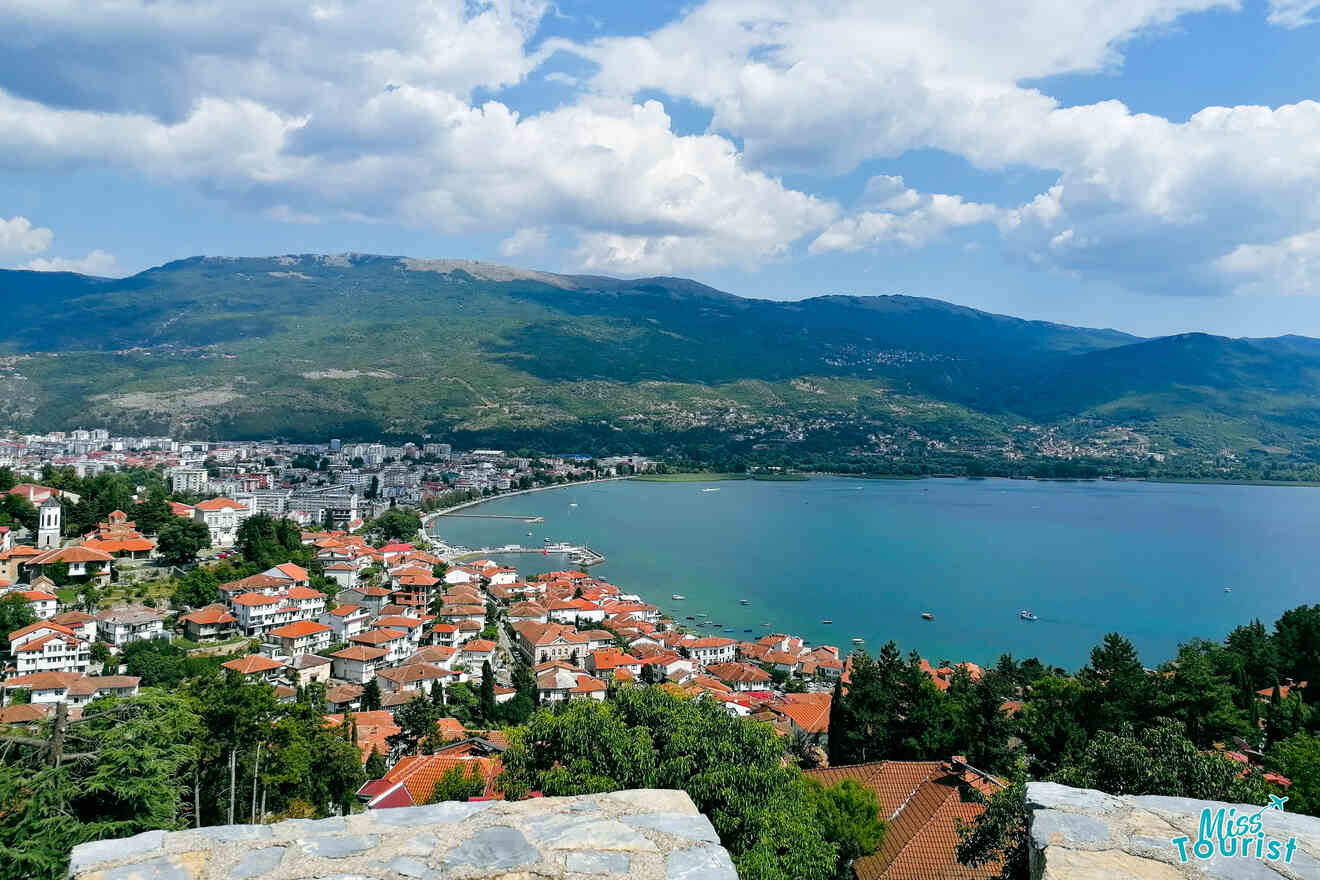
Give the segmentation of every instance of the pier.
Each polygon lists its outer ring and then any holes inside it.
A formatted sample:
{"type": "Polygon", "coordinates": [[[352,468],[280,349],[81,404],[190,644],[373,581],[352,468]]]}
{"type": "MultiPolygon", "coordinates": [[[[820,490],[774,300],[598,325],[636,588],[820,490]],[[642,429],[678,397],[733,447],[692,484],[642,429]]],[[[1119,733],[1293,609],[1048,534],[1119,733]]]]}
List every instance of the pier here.
{"type": "Polygon", "coordinates": [[[520,521],[526,523],[542,523],[545,521],[543,516],[504,515],[490,514],[458,513],[449,513],[444,512],[435,514],[436,518],[443,516],[462,518],[475,518],[520,521]]]}
{"type": "Polygon", "coordinates": [[[459,561],[472,558],[503,554],[567,555],[572,563],[584,567],[596,565],[607,561],[605,556],[584,545],[572,545],[560,543],[541,547],[526,547],[516,544],[476,549],[460,547],[445,547],[441,549],[441,555],[451,561],[459,561]]]}

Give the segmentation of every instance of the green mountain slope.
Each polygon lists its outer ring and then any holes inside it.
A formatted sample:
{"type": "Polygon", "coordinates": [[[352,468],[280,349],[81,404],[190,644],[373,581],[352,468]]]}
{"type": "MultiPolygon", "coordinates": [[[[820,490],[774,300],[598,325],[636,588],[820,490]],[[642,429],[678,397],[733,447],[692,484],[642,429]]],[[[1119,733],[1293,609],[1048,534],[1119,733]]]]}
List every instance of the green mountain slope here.
{"type": "Polygon", "coordinates": [[[1177,445],[1177,425],[1198,422],[1185,443],[1202,450],[1224,442],[1241,451],[1271,444],[1302,448],[1297,434],[1312,425],[1320,344],[1297,336],[1274,340],[1225,340],[1201,336],[1144,341],[1122,333],[1016,319],[922,298],[824,296],[793,303],[745,299],[681,278],[618,279],[548,274],[479,263],[360,255],[180,260],[120,281],[28,272],[0,272],[6,332],[0,340],[0,422],[38,430],[100,423],[130,430],[313,438],[432,432],[476,439],[557,442],[594,450],[659,447],[674,442],[863,453],[892,450],[898,445],[980,452],[1025,444],[1021,423],[1076,431],[1121,424],[1177,445]],[[1216,419],[1233,423],[1233,430],[1201,436],[1216,419]]]}

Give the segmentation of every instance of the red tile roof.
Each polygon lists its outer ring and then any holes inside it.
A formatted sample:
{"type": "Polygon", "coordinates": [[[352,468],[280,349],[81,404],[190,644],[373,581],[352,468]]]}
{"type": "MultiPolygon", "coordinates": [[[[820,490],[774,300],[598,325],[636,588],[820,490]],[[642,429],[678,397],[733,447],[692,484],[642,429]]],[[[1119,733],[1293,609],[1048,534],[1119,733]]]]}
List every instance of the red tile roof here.
{"type": "Polygon", "coordinates": [[[259,674],[282,668],[284,664],[259,654],[250,654],[244,657],[228,661],[220,665],[226,668],[234,670],[244,675],[259,674]]]}
{"type": "Polygon", "coordinates": [[[312,621],[305,620],[291,623],[271,630],[269,634],[281,638],[297,638],[327,632],[331,629],[329,626],[312,621]]]}

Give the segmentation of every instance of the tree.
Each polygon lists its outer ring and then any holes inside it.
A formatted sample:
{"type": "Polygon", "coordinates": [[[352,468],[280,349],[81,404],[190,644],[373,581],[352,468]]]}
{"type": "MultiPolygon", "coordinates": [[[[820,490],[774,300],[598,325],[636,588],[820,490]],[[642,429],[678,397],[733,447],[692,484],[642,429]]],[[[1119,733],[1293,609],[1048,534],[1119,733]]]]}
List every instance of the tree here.
{"type": "Polygon", "coordinates": [[[364,775],[369,780],[374,780],[383,778],[388,771],[384,757],[379,754],[374,744],[364,766],[364,775]]]}
{"type": "Polygon", "coordinates": [[[498,712],[494,689],[495,683],[494,674],[489,661],[483,661],[482,670],[482,677],[480,689],[480,711],[483,723],[490,725],[495,722],[498,712]]]}
{"type": "MultiPolygon", "coordinates": [[[[1208,748],[1215,742],[1223,742],[1234,736],[1250,736],[1254,733],[1248,726],[1246,715],[1237,703],[1242,701],[1242,688],[1236,687],[1228,677],[1216,668],[1217,663],[1222,667],[1226,658],[1238,659],[1221,646],[1210,642],[1197,641],[1180,646],[1176,660],[1161,666],[1159,680],[1161,687],[1157,697],[1159,715],[1175,718],[1183,723],[1187,736],[1200,748],[1208,748]]],[[[1253,690],[1247,688],[1252,704],[1255,700],[1253,690]]]]}
{"type": "Polygon", "coordinates": [[[1025,762],[1019,759],[1010,777],[1010,784],[1004,789],[987,797],[972,786],[967,786],[966,795],[969,800],[984,805],[984,811],[971,823],[958,822],[959,841],[956,858],[961,865],[976,866],[997,863],[1002,865],[999,877],[1003,880],[1025,880],[1028,876],[1028,860],[1027,831],[1029,826],[1026,793],[1028,777],[1025,762]]]}
{"type": "Polygon", "coordinates": [[[436,723],[440,716],[440,711],[425,694],[418,690],[409,702],[397,709],[394,715],[394,721],[401,731],[392,738],[409,750],[413,751],[436,731],[436,723]]]}
{"type": "Polygon", "coordinates": [[[133,698],[101,698],[88,705],[82,721],[68,726],[68,742],[90,757],[50,766],[19,758],[0,765],[0,875],[35,880],[62,880],[66,873],[68,854],[73,845],[92,840],[127,837],[147,830],[180,828],[197,753],[194,743],[199,731],[198,719],[184,698],[148,690],[133,698]]]}
{"type": "Polygon", "coordinates": [[[396,507],[390,509],[377,518],[371,526],[369,531],[386,541],[409,541],[415,538],[422,526],[419,514],[411,508],[396,507]]]}
{"type": "Polygon", "coordinates": [[[1241,767],[1219,753],[1204,753],[1186,737],[1181,723],[1165,718],[1137,734],[1129,724],[1118,732],[1100,731],[1095,735],[1077,760],[1066,764],[1053,776],[1053,781],[1079,788],[1091,788],[1119,795],[1141,795],[1154,794],[1238,803],[1258,803],[1265,800],[1266,788],[1258,771],[1240,777],[1241,767]]]}
{"type": "Polygon", "coordinates": [[[198,608],[216,602],[219,595],[219,582],[216,576],[210,569],[199,567],[186,572],[177,581],[171,599],[176,606],[198,608]]]}
{"type": "Polygon", "coordinates": [[[1276,743],[1270,751],[1269,766],[1292,781],[1287,792],[1289,799],[1287,810],[1320,817],[1320,736],[1300,733],[1276,743]]]}
{"type": "Polygon", "coordinates": [[[1258,619],[1247,625],[1235,628],[1225,639],[1226,648],[1241,659],[1243,667],[1253,690],[1270,686],[1278,680],[1279,663],[1277,649],[1263,623],[1258,619]]]}
{"type": "Polygon", "coordinates": [[[39,515],[37,509],[25,497],[6,493],[0,496],[0,522],[15,523],[30,531],[35,531],[38,524],[39,515]]]}
{"type": "Polygon", "coordinates": [[[109,646],[102,642],[96,641],[91,645],[89,653],[89,658],[93,664],[95,664],[97,669],[104,670],[105,665],[111,661],[112,657],[109,646]]]}
{"type": "Polygon", "coordinates": [[[202,522],[176,517],[162,525],[157,535],[157,548],[163,558],[171,564],[186,565],[195,562],[198,552],[211,546],[211,537],[209,528],[202,522]]]}
{"type": "Polygon", "coordinates": [[[476,762],[470,762],[467,767],[455,766],[446,771],[437,782],[428,803],[440,803],[446,801],[467,801],[472,798],[484,795],[487,785],[486,780],[476,762]]]}
{"type": "Polygon", "coordinates": [[[9,703],[12,705],[22,705],[31,703],[31,690],[27,688],[15,688],[9,692],[9,703]]]}
{"type": "Polygon", "coordinates": [[[152,488],[145,499],[136,505],[132,513],[137,529],[146,534],[156,534],[166,524],[179,517],[174,514],[163,486],[157,486],[152,488]]]}
{"type": "Polygon", "coordinates": [[[1085,693],[1081,684],[1074,679],[1055,676],[1047,676],[1037,681],[1015,718],[1017,734],[1021,739],[1028,756],[1029,767],[1034,774],[1043,775],[1054,772],[1062,762],[1076,758],[1085,747],[1087,739],[1084,717],[1087,710],[1085,693]]]}
{"type": "Polygon", "coordinates": [[[1304,605],[1287,611],[1276,621],[1273,642],[1276,648],[1282,674],[1297,681],[1320,682],[1320,604],[1308,606],[1304,605]]]}
{"type": "Polygon", "coordinates": [[[1117,729],[1126,723],[1143,722],[1153,716],[1153,687],[1132,643],[1117,633],[1109,633],[1104,638],[1102,644],[1092,649],[1089,665],[1079,672],[1078,677],[1086,692],[1089,709],[1086,718],[1089,731],[1117,729]]]}
{"type": "Polygon", "coordinates": [[[874,853],[882,843],[886,825],[879,818],[880,805],[876,795],[853,780],[846,779],[833,786],[828,786],[812,781],[807,789],[813,794],[816,817],[826,838],[839,846],[835,874],[841,880],[849,880],[852,876],[852,862],[858,858],[874,853]]]}
{"type": "Polygon", "coordinates": [[[378,682],[374,678],[363,685],[363,692],[360,699],[360,703],[362,711],[376,711],[380,709],[381,705],[381,690],[378,682]]]}
{"type": "Polygon", "coordinates": [[[445,705],[445,699],[444,690],[441,683],[438,679],[433,681],[430,690],[430,698],[433,706],[442,710],[445,705]]]}
{"type": "Polygon", "coordinates": [[[0,641],[6,654],[9,648],[8,635],[13,632],[36,621],[36,617],[31,607],[21,594],[11,593],[0,598],[0,641]]]}
{"type": "Polygon", "coordinates": [[[839,846],[826,837],[815,815],[815,800],[799,770],[783,766],[784,745],[767,726],[729,717],[716,703],[678,698],[657,688],[621,689],[610,702],[574,701],[554,712],[543,709],[535,713],[525,726],[512,729],[499,786],[513,799],[535,789],[550,795],[566,795],[631,788],[683,788],[710,819],[734,859],[743,880],[825,880],[835,873],[839,846]]]}
{"type": "Polygon", "coordinates": [[[173,688],[181,682],[185,675],[185,652],[165,639],[152,639],[129,643],[122,649],[121,657],[129,675],[140,677],[142,687],[162,687],[173,688]]]}
{"type": "Polygon", "coordinates": [[[914,652],[905,660],[892,640],[873,658],[864,651],[854,652],[852,678],[848,693],[832,704],[831,723],[839,721],[842,734],[837,736],[832,726],[829,740],[830,764],[863,763],[880,759],[916,759],[932,757],[947,751],[948,716],[940,717],[945,708],[942,697],[920,665],[920,659],[914,652]]]}

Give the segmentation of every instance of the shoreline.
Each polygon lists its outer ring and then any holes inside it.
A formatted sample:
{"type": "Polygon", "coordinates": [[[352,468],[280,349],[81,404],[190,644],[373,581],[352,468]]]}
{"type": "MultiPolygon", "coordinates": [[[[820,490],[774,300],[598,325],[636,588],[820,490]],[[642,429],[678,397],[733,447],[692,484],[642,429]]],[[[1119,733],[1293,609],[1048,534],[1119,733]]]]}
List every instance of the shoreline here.
{"type": "Polygon", "coordinates": [[[431,523],[447,514],[483,504],[516,496],[552,490],[569,488],[600,483],[633,479],[629,476],[600,478],[589,480],[501,492],[491,496],[479,498],[446,508],[426,513],[421,516],[423,531],[427,529],[431,523]]]}

